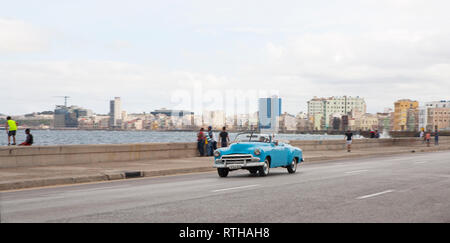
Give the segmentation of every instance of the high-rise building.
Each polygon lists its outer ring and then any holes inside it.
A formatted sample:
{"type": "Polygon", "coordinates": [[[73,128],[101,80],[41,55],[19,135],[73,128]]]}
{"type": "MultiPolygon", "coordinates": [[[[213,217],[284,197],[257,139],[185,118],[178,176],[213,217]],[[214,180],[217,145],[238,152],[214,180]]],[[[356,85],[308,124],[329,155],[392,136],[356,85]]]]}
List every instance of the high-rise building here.
{"type": "Polygon", "coordinates": [[[121,101],[120,97],[115,97],[113,101],[112,99],[110,102],[110,114],[109,112],[110,118],[110,124],[109,122],[110,128],[120,128],[121,126],[122,118],[121,101]]]}
{"type": "Polygon", "coordinates": [[[282,99],[276,96],[272,96],[271,98],[260,98],[259,100],[258,127],[262,133],[278,133],[279,129],[279,118],[282,112],[282,99]]]}
{"type": "MultiPolygon", "coordinates": [[[[334,119],[331,117],[337,114],[343,115],[347,115],[352,112],[352,113],[365,114],[366,112],[366,104],[364,99],[359,97],[360,96],[355,97],[347,96],[338,97],[320,98],[315,97],[307,102],[308,104],[308,115],[310,118],[317,117],[318,114],[322,114],[323,123],[321,129],[326,130],[331,127],[330,121],[334,119]]],[[[318,124],[318,121],[314,121],[314,123],[318,124]]]]}
{"type": "Polygon", "coordinates": [[[419,102],[408,99],[402,99],[394,103],[394,111],[393,130],[396,131],[406,131],[417,130],[418,128],[418,119],[415,118],[418,117],[418,110],[419,102]],[[416,124],[416,119],[417,121],[417,126],[415,129],[413,126],[413,118],[414,120],[414,124],[416,124]]]}

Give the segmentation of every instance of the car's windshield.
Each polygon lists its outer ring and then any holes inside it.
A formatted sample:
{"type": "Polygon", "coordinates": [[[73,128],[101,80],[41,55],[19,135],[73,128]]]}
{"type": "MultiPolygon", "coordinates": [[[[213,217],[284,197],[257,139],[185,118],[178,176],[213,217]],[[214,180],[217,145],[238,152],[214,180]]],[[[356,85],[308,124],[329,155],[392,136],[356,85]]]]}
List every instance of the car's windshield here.
{"type": "Polygon", "coordinates": [[[270,142],[270,138],[269,136],[264,134],[246,133],[241,133],[237,135],[234,141],[235,142],[266,142],[266,143],[270,142]]]}

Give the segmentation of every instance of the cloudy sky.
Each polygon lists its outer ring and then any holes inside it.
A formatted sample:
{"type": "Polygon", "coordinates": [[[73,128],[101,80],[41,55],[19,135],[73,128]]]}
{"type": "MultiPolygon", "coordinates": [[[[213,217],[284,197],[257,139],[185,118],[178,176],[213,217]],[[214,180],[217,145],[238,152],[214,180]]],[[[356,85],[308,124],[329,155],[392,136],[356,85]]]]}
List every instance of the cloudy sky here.
{"type": "Polygon", "coordinates": [[[450,100],[450,18],[448,14],[450,1],[395,0],[283,1],[244,0],[210,1],[191,0],[138,1],[90,0],[64,1],[60,0],[16,1],[0,0],[0,113],[13,115],[54,109],[55,104],[63,104],[63,99],[54,96],[70,95],[69,103],[92,109],[97,113],[108,113],[109,100],[116,96],[121,96],[123,109],[132,112],[150,111],[161,107],[218,110],[229,105],[229,97],[241,92],[252,91],[263,97],[266,92],[277,92],[283,99],[284,111],[295,113],[306,110],[306,101],[315,96],[360,96],[366,99],[369,112],[383,111],[384,107],[392,107],[395,100],[403,98],[415,99],[422,102],[443,99],[450,100]],[[203,107],[199,108],[195,100],[199,100],[203,107]]]}

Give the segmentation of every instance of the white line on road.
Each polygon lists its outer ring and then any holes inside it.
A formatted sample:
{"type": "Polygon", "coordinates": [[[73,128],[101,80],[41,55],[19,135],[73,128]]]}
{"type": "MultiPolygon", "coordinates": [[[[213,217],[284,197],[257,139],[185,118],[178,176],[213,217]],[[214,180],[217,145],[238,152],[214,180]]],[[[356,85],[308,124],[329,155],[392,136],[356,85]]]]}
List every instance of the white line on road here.
{"type": "Polygon", "coordinates": [[[427,161],[423,161],[419,162],[415,162],[415,164],[423,164],[429,162],[427,161]]]}
{"type": "Polygon", "coordinates": [[[347,174],[351,174],[365,172],[369,170],[358,170],[354,171],[344,172],[347,174]]]}
{"type": "Polygon", "coordinates": [[[368,198],[373,197],[384,194],[394,192],[394,190],[387,190],[385,191],[373,194],[362,196],[355,199],[364,199],[368,198]]]}
{"type": "Polygon", "coordinates": [[[211,192],[216,192],[225,191],[232,190],[241,189],[253,187],[260,186],[258,185],[250,185],[246,186],[237,187],[222,189],[214,190],[211,192]]]}

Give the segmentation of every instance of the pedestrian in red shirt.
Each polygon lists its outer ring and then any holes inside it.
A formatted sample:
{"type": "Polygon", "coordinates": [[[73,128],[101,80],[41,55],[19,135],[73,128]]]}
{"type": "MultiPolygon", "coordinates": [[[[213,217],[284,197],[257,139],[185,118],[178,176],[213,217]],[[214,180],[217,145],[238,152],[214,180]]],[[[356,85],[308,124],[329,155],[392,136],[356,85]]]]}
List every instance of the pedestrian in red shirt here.
{"type": "Polygon", "coordinates": [[[204,128],[201,128],[197,135],[197,141],[198,145],[197,143],[198,150],[200,154],[200,156],[204,156],[204,150],[205,140],[206,138],[204,132],[204,128]]]}

